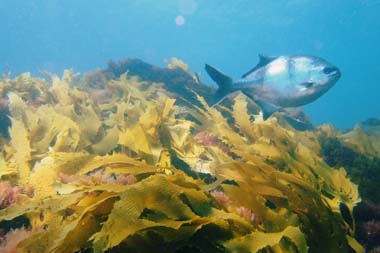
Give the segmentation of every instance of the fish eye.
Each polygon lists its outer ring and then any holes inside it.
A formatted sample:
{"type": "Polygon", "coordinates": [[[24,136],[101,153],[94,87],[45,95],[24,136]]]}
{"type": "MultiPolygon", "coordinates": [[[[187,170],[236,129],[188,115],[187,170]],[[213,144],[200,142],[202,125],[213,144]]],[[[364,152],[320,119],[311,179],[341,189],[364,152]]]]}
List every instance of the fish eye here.
{"type": "Polygon", "coordinates": [[[336,71],[336,68],[332,67],[326,67],[323,69],[323,73],[328,75],[329,74],[336,71]]]}

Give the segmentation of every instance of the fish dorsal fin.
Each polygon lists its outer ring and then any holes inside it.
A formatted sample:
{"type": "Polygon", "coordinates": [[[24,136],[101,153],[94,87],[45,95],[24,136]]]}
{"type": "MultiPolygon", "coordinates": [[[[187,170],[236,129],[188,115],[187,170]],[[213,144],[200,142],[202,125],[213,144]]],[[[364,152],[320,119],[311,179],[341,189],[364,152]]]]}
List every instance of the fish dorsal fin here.
{"type": "Polygon", "coordinates": [[[264,66],[268,64],[277,58],[278,57],[267,56],[260,54],[259,55],[259,63],[253,68],[243,75],[242,78],[244,78],[251,74],[251,73],[264,66]]]}

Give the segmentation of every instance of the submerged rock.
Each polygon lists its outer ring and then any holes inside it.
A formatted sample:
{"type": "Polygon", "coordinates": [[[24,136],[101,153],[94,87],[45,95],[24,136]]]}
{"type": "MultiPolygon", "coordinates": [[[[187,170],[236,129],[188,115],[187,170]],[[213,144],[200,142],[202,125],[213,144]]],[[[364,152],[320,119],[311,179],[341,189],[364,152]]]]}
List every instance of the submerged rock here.
{"type": "Polygon", "coordinates": [[[209,86],[202,83],[194,75],[182,68],[173,66],[167,68],[163,68],[149,64],[139,59],[126,59],[115,62],[111,61],[109,62],[107,68],[102,72],[104,75],[113,79],[119,78],[122,74],[127,73],[131,76],[138,76],[140,80],[157,83],[163,83],[165,90],[173,94],[178,100],[178,102],[189,104],[200,104],[194,93],[195,92],[207,100],[205,101],[214,102],[213,97],[215,90],[209,86]]]}
{"type": "Polygon", "coordinates": [[[368,252],[375,248],[380,246],[378,238],[380,233],[376,229],[380,223],[380,194],[380,160],[377,149],[378,139],[378,126],[375,120],[370,120],[371,124],[367,121],[357,126],[353,129],[343,134],[336,131],[328,131],[326,127],[322,130],[322,134],[320,139],[322,155],[324,159],[330,166],[337,167],[344,167],[348,173],[352,181],[359,185],[359,190],[361,197],[365,200],[355,207],[354,214],[355,220],[357,227],[355,234],[358,239],[366,248],[368,252]]]}
{"type": "Polygon", "coordinates": [[[370,118],[368,119],[363,122],[362,121],[362,125],[367,126],[372,126],[372,127],[376,126],[380,126],[380,119],[376,118],[370,118]]]}
{"type": "Polygon", "coordinates": [[[380,159],[380,125],[375,119],[371,119],[357,125],[351,130],[339,136],[340,139],[349,146],[359,152],[370,156],[379,157],[380,159]]]}

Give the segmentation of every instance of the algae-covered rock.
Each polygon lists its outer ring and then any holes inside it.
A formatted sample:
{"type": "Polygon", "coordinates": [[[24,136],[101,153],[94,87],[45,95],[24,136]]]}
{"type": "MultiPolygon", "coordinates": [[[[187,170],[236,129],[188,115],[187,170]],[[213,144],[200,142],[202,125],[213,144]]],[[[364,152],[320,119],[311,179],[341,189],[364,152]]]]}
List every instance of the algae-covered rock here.
{"type": "MultiPolygon", "coordinates": [[[[364,252],[354,237],[356,228],[352,209],[361,199],[357,187],[348,177],[344,168],[337,169],[326,156],[320,130],[309,127],[300,129],[286,120],[283,113],[264,121],[257,106],[241,93],[215,106],[210,106],[213,90],[198,81],[177,59],[169,68],[159,68],[138,60],[126,60],[117,63],[111,62],[106,70],[98,70],[78,79],[71,71],[65,71],[62,79],[52,74],[45,80],[26,75],[2,81],[6,91],[7,106],[12,124],[9,129],[10,137],[1,143],[0,176],[8,181],[9,187],[21,189],[17,199],[0,211],[0,221],[12,221],[22,216],[28,219],[28,236],[16,245],[21,252],[152,252],[214,252],[364,252]]],[[[308,121],[305,115],[297,111],[298,120],[308,121]]],[[[331,131],[330,136],[341,138],[331,131]]]]}
{"type": "Polygon", "coordinates": [[[356,125],[353,129],[348,132],[341,135],[339,137],[345,144],[360,153],[366,154],[366,155],[380,158],[380,123],[375,119],[370,119],[360,124],[356,125]]]}
{"type": "Polygon", "coordinates": [[[326,128],[320,128],[321,132],[320,142],[322,149],[322,155],[324,159],[330,166],[338,168],[343,166],[347,171],[349,176],[354,183],[358,184],[360,194],[364,201],[357,206],[354,211],[355,220],[357,225],[356,236],[363,245],[365,245],[368,251],[380,246],[377,234],[379,234],[376,229],[376,224],[380,224],[380,218],[378,208],[380,201],[380,183],[380,160],[378,153],[379,122],[375,119],[370,119],[358,125],[353,129],[343,134],[338,131],[330,131],[326,128]]]}

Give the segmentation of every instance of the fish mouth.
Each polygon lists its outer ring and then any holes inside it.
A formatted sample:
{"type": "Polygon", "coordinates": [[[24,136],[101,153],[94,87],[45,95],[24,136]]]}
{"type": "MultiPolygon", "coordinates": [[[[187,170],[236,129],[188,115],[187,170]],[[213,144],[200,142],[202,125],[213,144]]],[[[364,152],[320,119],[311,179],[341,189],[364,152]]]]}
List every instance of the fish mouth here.
{"type": "Polygon", "coordinates": [[[333,67],[328,67],[324,68],[323,72],[330,77],[336,80],[340,78],[341,76],[341,72],[337,67],[331,66],[333,67]]]}
{"type": "Polygon", "coordinates": [[[333,76],[337,79],[339,79],[341,76],[342,75],[340,70],[337,68],[330,74],[333,76]]]}

